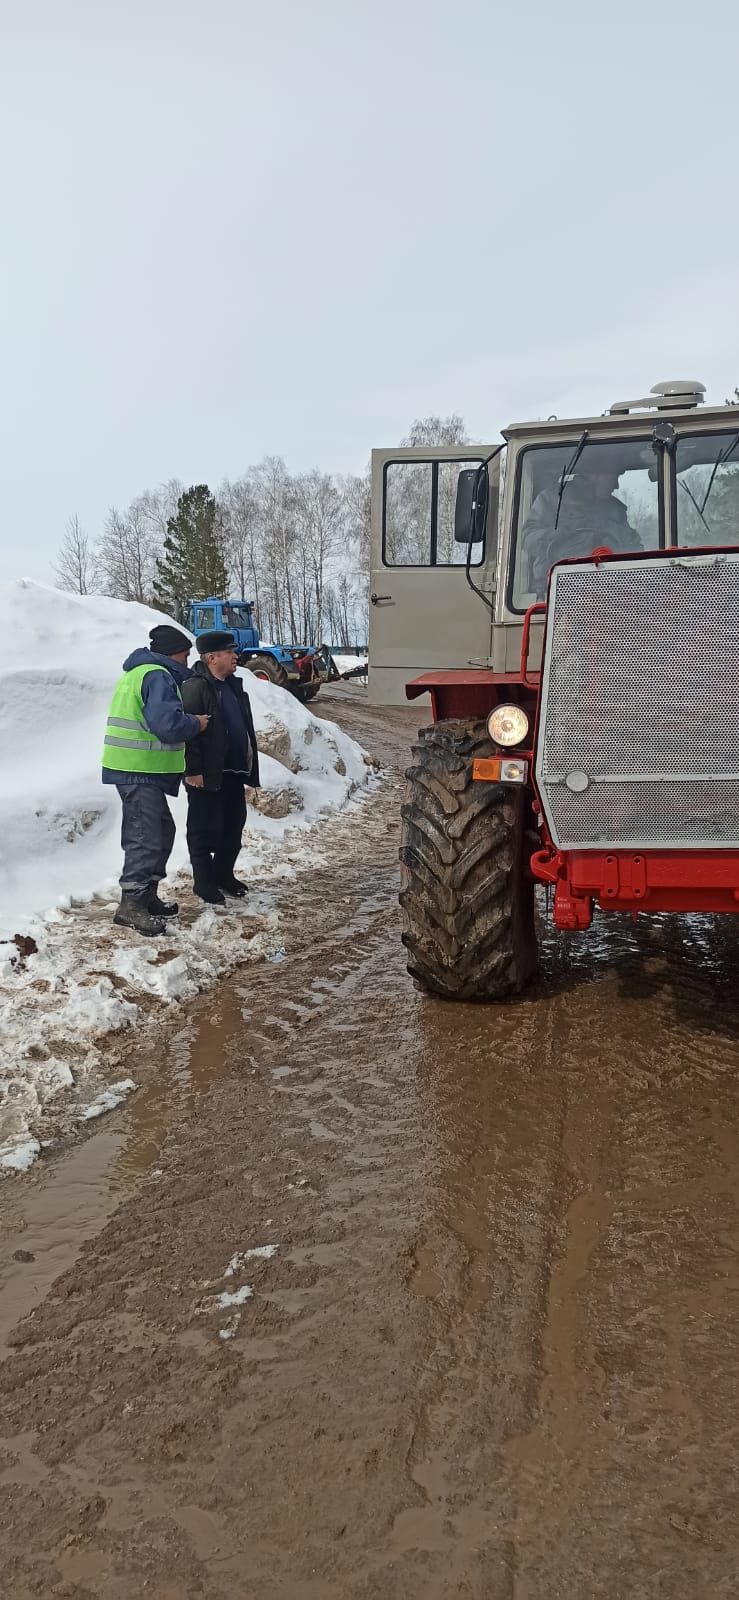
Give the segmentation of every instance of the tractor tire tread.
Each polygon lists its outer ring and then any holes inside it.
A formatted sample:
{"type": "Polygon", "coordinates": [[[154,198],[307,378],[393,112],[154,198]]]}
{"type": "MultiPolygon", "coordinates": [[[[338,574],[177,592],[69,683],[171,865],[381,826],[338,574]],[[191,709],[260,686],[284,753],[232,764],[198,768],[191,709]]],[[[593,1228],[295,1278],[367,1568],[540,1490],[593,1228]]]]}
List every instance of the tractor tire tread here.
{"type": "Polygon", "coordinates": [[[401,876],[402,940],[407,952],[408,970],[416,983],[445,998],[461,1000],[499,1000],[519,992],[535,968],[534,892],[524,870],[526,831],[531,825],[528,792],[472,779],[472,761],[497,753],[482,722],[459,719],[435,724],[420,731],[407,772],[408,799],[402,807],[401,876]]]}
{"type": "Polygon", "coordinates": [[[256,657],[252,656],[245,663],[248,669],[256,676],[261,670],[267,679],[278,687],[284,688],[288,687],[289,682],[286,670],[283,665],[272,657],[264,655],[256,657]]]}

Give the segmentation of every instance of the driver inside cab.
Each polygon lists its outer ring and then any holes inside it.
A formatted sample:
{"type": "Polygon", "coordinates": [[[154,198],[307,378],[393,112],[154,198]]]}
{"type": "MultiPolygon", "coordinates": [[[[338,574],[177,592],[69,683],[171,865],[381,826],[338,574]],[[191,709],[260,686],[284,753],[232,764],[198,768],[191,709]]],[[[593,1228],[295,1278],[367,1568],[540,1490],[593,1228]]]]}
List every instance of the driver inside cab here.
{"type": "Polygon", "coordinates": [[[617,496],[620,474],[606,461],[587,466],[581,461],[565,483],[561,498],[559,482],[541,491],[534,500],[522,530],[522,551],[528,567],[529,586],[539,600],[545,597],[549,571],[557,561],[570,556],[587,556],[596,548],[603,546],[622,554],[643,550],[642,540],[629,522],[625,504],[617,496]]]}

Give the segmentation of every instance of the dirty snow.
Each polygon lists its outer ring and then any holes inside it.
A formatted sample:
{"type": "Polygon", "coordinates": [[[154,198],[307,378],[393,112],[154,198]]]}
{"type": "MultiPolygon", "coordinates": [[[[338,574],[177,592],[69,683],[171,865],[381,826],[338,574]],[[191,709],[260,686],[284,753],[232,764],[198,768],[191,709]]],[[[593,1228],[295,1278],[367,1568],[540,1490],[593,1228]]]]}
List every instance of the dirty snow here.
{"type": "Polygon", "coordinates": [[[279,1246],[275,1244],[270,1244],[265,1246],[253,1247],[235,1254],[231,1259],[224,1272],[224,1278],[230,1277],[242,1270],[246,1262],[257,1259],[270,1260],[277,1253],[279,1246]]]}
{"type": "MultiPolygon", "coordinates": [[[[271,1260],[279,1250],[277,1243],[262,1246],[255,1246],[234,1254],[224,1271],[223,1278],[228,1279],[243,1271],[247,1262],[257,1260],[271,1260]]],[[[211,1310],[224,1310],[240,1306],[253,1297],[254,1291],[252,1285],[245,1284],[235,1291],[223,1290],[212,1298],[201,1303],[200,1311],[211,1310]]],[[[241,1312],[237,1309],[228,1321],[218,1329],[220,1339],[226,1341],[234,1338],[238,1330],[241,1319],[241,1312]]]]}
{"type": "Polygon", "coordinates": [[[249,1285],[243,1285],[238,1290],[232,1291],[223,1291],[215,1297],[215,1302],[219,1309],[225,1309],[232,1306],[240,1306],[253,1296],[253,1287],[249,1285]]]}
{"type": "Polygon", "coordinates": [[[368,659],[366,654],[361,654],[357,655],[349,653],[345,654],[337,654],[332,652],[334,661],[339,672],[342,673],[361,666],[368,667],[368,659]]]}
{"type": "Polygon", "coordinates": [[[0,1146],[0,1166],[8,1170],[23,1171],[28,1169],[35,1161],[41,1150],[41,1144],[36,1139],[21,1140],[15,1144],[9,1143],[6,1147],[0,1146]]]}
{"type": "Polygon", "coordinates": [[[219,1338],[224,1341],[227,1341],[234,1338],[238,1329],[240,1323],[241,1317],[240,1313],[236,1313],[224,1326],[219,1329],[219,1338]]]}
{"type": "Polygon", "coordinates": [[[335,725],[318,719],[285,692],[244,672],[258,735],[262,788],[250,808],[237,873],[248,881],[258,875],[261,889],[222,912],[205,909],[189,895],[185,834],[186,798],[183,792],[173,804],[178,830],[167,893],[183,901],[183,914],[162,938],[150,943],[112,925],[120,866],[120,804],[116,791],[100,782],[102,735],[111,692],[125,658],[163,617],[145,606],[99,597],[77,597],[27,581],[0,585],[0,629],[10,638],[23,618],[24,658],[3,663],[0,673],[0,738],[4,752],[0,787],[0,1168],[23,1170],[66,1129],[103,1112],[133,1085],[115,1070],[125,1063],[128,1031],[135,1025],[137,1041],[158,1009],[186,1001],[242,959],[280,956],[278,889],[313,853],[324,823],[358,799],[372,774],[360,747],[335,725]]]}
{"type": "Polygon", "coordinates": [[[135,1087],[133,1079],[126,1079],[112,1085],[107,1089],[99,1093],[97,1097],[86,1106],[81,1113],[81,1120],[86,1121],[92,1120],[118,1106],[135,1087]]]}

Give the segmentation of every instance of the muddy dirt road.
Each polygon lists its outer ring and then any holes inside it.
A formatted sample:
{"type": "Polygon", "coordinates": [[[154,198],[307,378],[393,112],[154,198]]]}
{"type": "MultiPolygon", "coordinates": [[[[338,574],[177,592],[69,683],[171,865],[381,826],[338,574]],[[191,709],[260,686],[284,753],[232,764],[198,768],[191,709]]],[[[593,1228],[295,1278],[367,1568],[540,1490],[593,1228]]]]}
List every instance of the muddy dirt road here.
{"type": "Polygon", "coordinates": [[[284,961],[243,969],[191,1010],[127,1108],[106,1120],[94,1137],[8,1192],[0,1242],[0,1591],[8,1596],[164,1600],[565,1600],[735,1597],[739,1584],[737,1492],[739,1096],[738,930],[700,919],[679,924],[604,924],[576,943],[545,939],[543,981],[526,999],[505,1008],[448,1007],[416,993],[405,975],[396,914],[397,804],[415,714],[371,712],[358,692],[339,691],[322,706],[390,765],[396,775],[335,833],[332,865],[307,873],[285,892],[284,961]]]}

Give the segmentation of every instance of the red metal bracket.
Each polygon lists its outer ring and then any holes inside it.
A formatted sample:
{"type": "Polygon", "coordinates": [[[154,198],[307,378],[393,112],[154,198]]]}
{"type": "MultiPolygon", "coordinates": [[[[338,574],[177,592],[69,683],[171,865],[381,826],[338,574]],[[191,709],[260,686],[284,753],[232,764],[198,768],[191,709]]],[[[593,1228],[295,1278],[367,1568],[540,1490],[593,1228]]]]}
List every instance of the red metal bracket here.
{"type": "Polygon", "coordinates": [[[557,851],[546,848],[532,855],[530,866],[535,878],[555,886],[553,910],[554,925],[560,930],[580,931],[590,927],[593,914],[593,900],[591,895],[574,892],[568,874],[568,858],[557,851]]]}
{"type": "Polygon", "coordinates": [[[554,852],[550,847],[533,853],[530,864],[531,870],[536,878],[541,881],[552,884],[556,884],[564,868],[564,859],[558,852],[554,852]]]}
{"type": "Polygon", "coordinates": [[[643,899],[647,892],[647,874],[643,855],[621,852],[617,854],[606,854],[600,858],[600,899],[615,899],[624,898],[643,899]]]}
{"type": "Polygon", "coordinates": [[[570,887],[566,879],[560,879],[555,890],[553,913],[554,923],[559,930],[568,931],[579,931],[589,928],[592,922],[593,910],[593,900],[589,897],[570,894],[570,887]]]}

